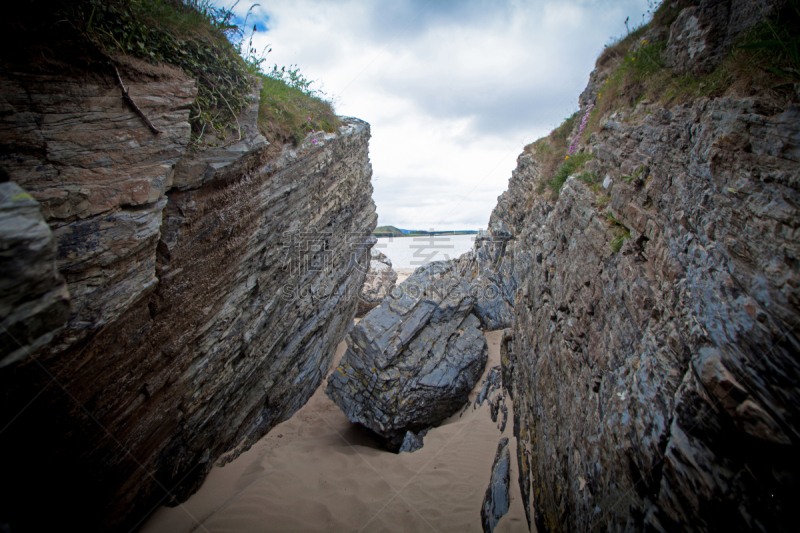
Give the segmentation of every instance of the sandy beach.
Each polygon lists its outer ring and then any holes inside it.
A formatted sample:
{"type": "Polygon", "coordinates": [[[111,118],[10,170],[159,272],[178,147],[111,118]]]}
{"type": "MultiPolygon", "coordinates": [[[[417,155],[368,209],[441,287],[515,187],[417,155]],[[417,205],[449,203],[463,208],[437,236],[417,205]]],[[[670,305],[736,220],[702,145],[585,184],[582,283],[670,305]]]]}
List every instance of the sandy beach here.
{"type": "MultiPolygon", "coordinates": [[[[494,531],[501,532],[525,532],[527,526],[517,481],[512,405],[508,399],[509,419],[503,435],[490,417],[488,401],[475,411],[471,406],[461,417],[457,413],[427,434],[422,449],[412,453],[393,454],[378,448],[370,435],[354,424],[324,395],[324,382],[306,405],[289,420],[279,425],[249,450],[224,467],[215,466],[199,491],[180,507],[158,509],[143,526],[142,533],[225,532],[414,532],[418,531],[453,532],[482,532],[480,511],[500,436],[509,436],[512,453],[511,506],[494,531]]],[[[487,368],[500,364],[499,349],[502,331],[486,333],[489,349],[487,368]]],[[[347,347],[343,341],[337,350],[334,368],[347,347]]],[[[486,375],[486,370],[469,399],[474,400],[486,375]]]]}
{"type": "Polygon", "coordinates": [[[396,284],[397,287],[404,281],[413,273],[415,269],[405,269],[399,268],[394,270],[397,273],[398,277],[396,284]]]}

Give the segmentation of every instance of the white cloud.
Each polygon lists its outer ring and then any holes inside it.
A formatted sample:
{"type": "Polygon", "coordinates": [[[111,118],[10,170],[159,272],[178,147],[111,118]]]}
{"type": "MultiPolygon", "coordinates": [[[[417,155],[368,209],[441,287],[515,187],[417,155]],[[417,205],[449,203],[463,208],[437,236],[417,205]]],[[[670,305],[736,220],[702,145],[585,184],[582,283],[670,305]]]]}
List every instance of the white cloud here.
{"type": "MultiPolygon", "coordinates": [[[[544,135],[574,111],[595,60],[610,37],[625,33],[624,18],[638,21],[647,9],[647,0],[608,2],[577,0],[533,2],[513,1],[502,2],[427,0],[367,1],[275,0],[254,9],[252,18],[260,27],[253,40],[259,50],[270,43],[269,65],[297,64],[306,77],[323,82],[325,91],[335,99],[337,113],[365,119],[373,127],[370,151],[374,172],[374,195],[380,223],[415,229],[475,229],[486,226],[497,196],[504,191],[522,146],[544,135]]],[[[235,11],[243,15],[253,2],[240,2],[235,11]]]]}

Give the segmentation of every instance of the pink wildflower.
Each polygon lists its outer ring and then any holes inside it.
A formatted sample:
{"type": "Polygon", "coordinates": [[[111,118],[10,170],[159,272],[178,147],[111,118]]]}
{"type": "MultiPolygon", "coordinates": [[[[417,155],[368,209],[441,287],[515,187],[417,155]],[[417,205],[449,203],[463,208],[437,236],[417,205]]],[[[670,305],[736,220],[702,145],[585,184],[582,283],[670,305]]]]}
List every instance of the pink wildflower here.
{"type": "Polygon", "coordinates": [[[588,121],[589,115],[595,104],[591,103],[587,107],[585,113],[583,117],[579,131],[570,147],[568,153],[573,154],[577,151],[577,147],[578,143],[588,121]]]}

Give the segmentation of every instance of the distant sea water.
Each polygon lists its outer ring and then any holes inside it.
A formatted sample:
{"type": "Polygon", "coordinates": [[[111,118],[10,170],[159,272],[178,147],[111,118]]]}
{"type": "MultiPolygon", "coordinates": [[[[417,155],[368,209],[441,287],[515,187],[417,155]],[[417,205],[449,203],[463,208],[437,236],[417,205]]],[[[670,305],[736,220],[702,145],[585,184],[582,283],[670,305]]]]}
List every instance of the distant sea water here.
{"type": "Polygon", "coordinates": [[[392,261],[393,269],[415,269],[430,262],[457,258],[473,248],[476,235],[446,235],[379,238],[374,248],[383,253],[392,261]]]}

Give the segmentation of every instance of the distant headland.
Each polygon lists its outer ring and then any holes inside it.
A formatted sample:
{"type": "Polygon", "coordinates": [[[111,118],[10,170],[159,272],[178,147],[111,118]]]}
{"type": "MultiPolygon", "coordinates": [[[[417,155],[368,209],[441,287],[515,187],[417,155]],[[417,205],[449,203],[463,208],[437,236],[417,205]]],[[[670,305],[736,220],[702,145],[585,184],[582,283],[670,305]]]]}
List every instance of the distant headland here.
{"type": "Polygon", "coordinates": [[[373,231],[373,235],[380,238],[389,237],[403,237],[429,235],[466,235],[477,234],[478,230],[465,230],[443,231],[436,231],[414,230],[402,229],[392,226],[379,226],[373,231]]]}

